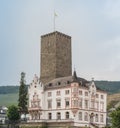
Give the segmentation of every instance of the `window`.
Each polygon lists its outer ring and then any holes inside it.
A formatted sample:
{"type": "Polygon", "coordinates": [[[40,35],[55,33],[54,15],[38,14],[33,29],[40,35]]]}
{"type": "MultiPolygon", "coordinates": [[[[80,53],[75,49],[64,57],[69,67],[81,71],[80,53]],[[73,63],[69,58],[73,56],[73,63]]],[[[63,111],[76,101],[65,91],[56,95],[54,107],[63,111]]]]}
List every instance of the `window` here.
{"type": "Polygon", "coordinates": [[[88,92],[85,92],[85,96],[88,96],[88,92]]]}
{"type": "Polygon", "coordinates": [[[99,110],[99,102],[96,102],[96,109],[99,110]]]}
{"type": "Polygon", "coordinates": [[[65,90],[65,94],[68,95],[69,94],[69,90],[65,90]]]}
{"type": "Polygon", "coordinates": [[[52,108],[52,100],[48,100],[48,109],[52,108]]]}
{"type": "Polygon", "coordinates": [[[61,113],[59,111],[57,114],[57,119],[60,120],[61,118],[61,113]]]}
{"type": "Polygon", "coordinates": [[[95,103],[94,101],[91,101],[91,106],[92,110],[95,106],[94,107],[95,103]]]}
{"type": "Polygon", "coordinates": [[[95,117],[95,121],[98,122],[98,114],[96,114],[95,117]]]}
{"type": "Polygon", "coordinates": [[[79,91],[79,95],[82,95],[82,91],[80,89],[79,91]]]}
{"type": "Polygon", "coordinates": [[[48,92],[48,97],[51,97],[52,96],[52,92],[48,92]]]}
{"type": "Polygon", "coordinates": [[[101,95],[101,99],[104,99],[104,97],[105,96],[101,95]]]}
{"type": "Polygon", "coordinates": [[[82,99],[80,99],[79,102],[79,107],[82,108],[82,99]]]}
{"type": "Polygon", "coordinates": [[[72,100],[72,106],[74,107],[78,107],[78,100],[72,100]]]}
{"type": "Polygon", "coordinates": [[[88,121],[88,114],[89,113],[85,112],[84,120],[87,121],[88,121]]]}
{"type": "Polygon", "coordinates": [[[69,100],[65,100],[65,107],[69,107],[70,103],[69,105],[69,100]]]}
{"type": "Polygon", "coordinates": [[[48,113],[48,119],[51,120],[52,118],[52,113],[48,113]]]}
{"type": "Polygon", "coordinates": [[[77,87],[74,87],[73,90],[73,92],[77,92],[78,91],[77,87]]]}
{"type": "Polygon", "coordinates": [[[91,113],[90,116],[90,122],[93,123],[94,121],[94,113],[91,113]]]}
{"type": "Polygon", "coordinates": [[[60,95],[60,91],[57,91],[56,94],[58,97],[60,95]]]}
{"type": "Polygon", "coordinates": [[[85,108],[88,108],[88,100],[85,100],[85,108]]]}
{"type": "Polygon", "coordinates": [[[100,117],[100,121],[103,122],[103,115],[101,113],[100,117]]]}
{"type": "Polygon", "coordinates": [[[61,100],[57,100],[57,108],[60,108],[61,106],[61,100]]]}
{"type": "Polygon", "coordinates": [[[104,107],[104,103],[102,102],[101,101],[100,106],[101,111],[103,111],[104,107]]]}
{"type": "Polygon", "coordinates": [[[81,120],[82,120],[82,112],[79,112],[78,119],[81,120]]]}
{"type": "Polygon", "coordinates": [[[66,119],[69,119],[69,112],[66,112],[66,119]]]}
{"type": "Polygon", "coordinates": [[[100,95],[96,94],[96,98],[99,98],[99,96],[100,95]]]}

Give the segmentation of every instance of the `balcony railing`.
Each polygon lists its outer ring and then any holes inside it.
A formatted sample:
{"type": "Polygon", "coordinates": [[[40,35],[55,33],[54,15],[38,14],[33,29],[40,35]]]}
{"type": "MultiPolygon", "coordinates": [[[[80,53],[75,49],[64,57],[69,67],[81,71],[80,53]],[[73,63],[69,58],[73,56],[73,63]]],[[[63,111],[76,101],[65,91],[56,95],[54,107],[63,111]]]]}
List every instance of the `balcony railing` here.
{"type": "Polygon", "coordinates": [[[40,122],[42,123],[43,122],[71,122],[75,120],[71,119],[50,119],[52,120],[48,119],[41,119],[39,120],[30,120],[26,121],[29,123],[40,122]]]}
{"type": "Polygon", "coordinates": [[[29,106],[28,111],[31,111],[34,110],[32,111],[37,110],[41,110],[41,107],[30,107],[29,106]]]}

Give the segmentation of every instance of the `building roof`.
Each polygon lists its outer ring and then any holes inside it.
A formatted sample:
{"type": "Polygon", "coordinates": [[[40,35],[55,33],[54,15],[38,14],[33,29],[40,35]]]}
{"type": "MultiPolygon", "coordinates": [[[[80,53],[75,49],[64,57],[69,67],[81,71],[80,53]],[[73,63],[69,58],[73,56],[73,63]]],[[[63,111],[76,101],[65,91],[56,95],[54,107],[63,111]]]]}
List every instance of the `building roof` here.
{"type": "Polygon", "coordinates": [[[63,87],[70,86],[70,83],[75,82],[79,83],[80,86],[84,87],[88,87],[87,84],[90,83],[86,80],[82,78],[76,76],[76,75],[75,71],[73,76],[70,76],[57,78],[45,84],[45,89],[55,88],[59,88],[63,87]]]}
{"type": "MultiPolygon", "coordinates": [[[[52,89],[66,87],[70,86],[70,83],[76,82],[80,84],[78,85],[85,88],[90,88],[88,87],[92,84],[90,83],[95,81],[93,79],[91,82],[86,80],[86,79],[79,77],[78,78],[75,70],[73,73],[73,76],[61,77],[54,79],[49,82],[45,84],[45,89],[47,90],[48,89],[52,89]]],[[[101,91],[104,92],[106,92],[95,85],[97,90],[101,92],[101,91]]]]}

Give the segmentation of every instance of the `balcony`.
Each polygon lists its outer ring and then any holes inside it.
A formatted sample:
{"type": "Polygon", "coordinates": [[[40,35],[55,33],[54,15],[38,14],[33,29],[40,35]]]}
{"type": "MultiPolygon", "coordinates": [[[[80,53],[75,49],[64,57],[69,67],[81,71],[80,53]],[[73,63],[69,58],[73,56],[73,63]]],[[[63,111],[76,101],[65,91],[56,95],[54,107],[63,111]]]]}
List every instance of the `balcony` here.
{"type": "Polygon", "coordinates": [[[37,111],[42,109],[40,108],[42,107],[30,107],[29,106],[28,111],[36,111],[37,109],[37,111]]]}

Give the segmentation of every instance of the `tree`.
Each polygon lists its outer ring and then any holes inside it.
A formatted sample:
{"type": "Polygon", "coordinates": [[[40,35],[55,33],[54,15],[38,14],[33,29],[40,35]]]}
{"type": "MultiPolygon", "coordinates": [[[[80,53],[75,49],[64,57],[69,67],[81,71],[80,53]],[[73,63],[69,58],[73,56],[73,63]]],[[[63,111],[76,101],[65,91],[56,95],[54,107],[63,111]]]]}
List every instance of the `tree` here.
{"type": "Polygon", "coordinates": [[[120,128],[120,107],[116,108],[117,109],[111,112],[113,113],[110,114],[112,126],[112,128],[120,128]]]}
{"type": "Polygon", "coordinates": [[[8,107],[7,115],[9,120],[12,125],[13,123],[13,127],[15,126],[15,122],[16,124],[19,119],[20,119],[19,110],[18,112],[18,107],[14,106],[16,105],[12,105],[8,107]]]}
{"type": "Polygon", "coordinates": [[[21,74],[20,86],[19,89],[19,94],[18,105],[20,113],[21,114],[25,114],[26,116],[27,110],[27,88],[25,82],[25,74],[23,71],[21,74]]]}

